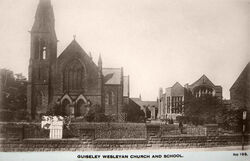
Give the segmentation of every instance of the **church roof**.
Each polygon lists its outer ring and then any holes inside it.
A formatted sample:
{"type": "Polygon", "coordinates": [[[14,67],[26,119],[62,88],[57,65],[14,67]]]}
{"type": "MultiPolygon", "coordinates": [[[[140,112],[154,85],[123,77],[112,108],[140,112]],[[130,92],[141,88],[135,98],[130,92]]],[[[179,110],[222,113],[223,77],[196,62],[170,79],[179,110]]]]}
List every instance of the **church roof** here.
{"type": "Polygon", "coordinates": [[[110,84],[117,85],[121,84],[122,76],[122,68],[103,68],[102,72],[104,77],[104,83],[107,84],[112,85],[110,84]]]}
{"type": "Polygon", "coordinates": [[[59,56],[57,59],[57,69],[62,70],[70,63],[74,61],[75,60],[79,61],[82,64],[86,71],[89,75],[89,77],[97,77],[98,73],[98,67],[92,59],[84,50],[78,43],[75,39],[74,39],[59,56]]]}
{"type": "Polygon", "coordinates": [[[250,80],[246,80],[248,79],[248,73],[250,76],[250,62],[249,62],[238,77],[236,81],[234,83],[230,89],[231,91],[231,89],[239,87],[241,85],[245,86],[246,88],[246,82],[249,81],[250,81],[250,80]]]}
{"type": "Polygon", "coordinates": [[[193,88],[197,86],[200,86],[205,85],[215,87],[215,85],[210,81],[206,75],[202,75],[202,77],[200,78],[192,84],[188,87],[190,87],[193,88]]]}
{"type": "Polygon", "coordinates": [[[178,82],[176,82],[172,87],[172,88],[177,87],[184,87],[178,82]]]}
{"type": "Polygon", "coordinates": [[[73,53],[78,53],[83,54],[83,55],[88,57],[90,58],[89,56],[79,44],[75,39],[64,49],[64,50],[59,56],[58,58],[63,57],[64,54],[73,53]]]}

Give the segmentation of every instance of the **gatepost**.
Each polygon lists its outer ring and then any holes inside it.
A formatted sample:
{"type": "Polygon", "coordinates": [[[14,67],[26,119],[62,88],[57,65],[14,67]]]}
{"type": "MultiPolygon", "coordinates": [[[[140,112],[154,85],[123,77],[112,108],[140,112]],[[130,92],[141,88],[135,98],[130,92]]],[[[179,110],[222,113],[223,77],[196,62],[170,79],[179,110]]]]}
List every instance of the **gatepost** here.
{"type": "Polygon", "coordinates": [[[242,121],[243,119],[242,124],[243,124],[242,127],[242,150],[244,150],[244,134],[246,130],[246,120],[247,112],[245,109],[243,112],[242,121]]]}

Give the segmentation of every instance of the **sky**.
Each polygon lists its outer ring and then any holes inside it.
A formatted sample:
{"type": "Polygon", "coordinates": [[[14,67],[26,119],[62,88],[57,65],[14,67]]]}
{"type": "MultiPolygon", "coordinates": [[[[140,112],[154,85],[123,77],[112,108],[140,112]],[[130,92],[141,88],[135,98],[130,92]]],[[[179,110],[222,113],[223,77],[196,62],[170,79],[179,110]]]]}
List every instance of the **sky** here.
{"type": "MultiPolygon", "coordinates": [[[[96,64],[100,53],[101,54],[104,67],[124,67],[124,74],[130,76],[130,97],[137,97],[141,94],[143,100],[156,100],[160,86],[164,89],[173,85],[178,82],[184,85],[187,83],[192,84],[204,74],[216,85],[221,85],[223,88],[223,97],[228,99],[230,96],[229,89],[242,71],[250,59],[249,46],[249,2],[245,0],[133,0],[51,0],[53,6],[55,17],[55,28],[58,40],[58,57],[73,39],[73,35],[76,35],[76,40],[88,54],[90,51],[96,64]]],[[[17,73],[23,73],[26,77],[28,74],[28,67],[30,52],[30,36],[29,31],[33,25],[36,8],[39,0],[0,0],[0,68],[7,68],[17,73]]]]}

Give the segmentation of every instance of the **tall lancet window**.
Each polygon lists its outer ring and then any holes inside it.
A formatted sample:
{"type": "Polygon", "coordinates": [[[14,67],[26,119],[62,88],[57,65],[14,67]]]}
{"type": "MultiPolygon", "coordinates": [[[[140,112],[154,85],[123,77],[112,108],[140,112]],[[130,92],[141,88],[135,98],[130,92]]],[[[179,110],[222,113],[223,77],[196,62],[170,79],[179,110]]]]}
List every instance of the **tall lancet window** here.
{"type": "Polygon", "coordinates": [[[45,60],[47,56],[47,52],[46,49],[47,51],[46,43],[42,38],[40,41],[40,48],[39,46],[40,50],[40,58],[41,60],[45,60]]]}
{"type": "Polygon", "coordinates": [[[113,91],[109,91],[108,94],[108,104],[110,105],[114,105],[115,101],[113,100],[115,100],[115,96],[113,91]]]}
{"type": "Polygon", "coordinates": [[[43,47],[42,59],[45,60],[47,58],[47,54],[46,47],[43,47]]]}
{"type": "Polygon", "coordinates": [[[81,63],[77,60],[74,60],[67,64],[63,72],[63,90],[66,91],[71,91],[82,90],[84,86],[83,87],[84,77],[84,69],[81,63]]]}
{"type": "Polygon", "coordinates": [[[34,57],[35,59],[39,59],[39,39],[40,38],[36,37],[34,39],[34,45],[33,43],[34,47],[34,57]]]}

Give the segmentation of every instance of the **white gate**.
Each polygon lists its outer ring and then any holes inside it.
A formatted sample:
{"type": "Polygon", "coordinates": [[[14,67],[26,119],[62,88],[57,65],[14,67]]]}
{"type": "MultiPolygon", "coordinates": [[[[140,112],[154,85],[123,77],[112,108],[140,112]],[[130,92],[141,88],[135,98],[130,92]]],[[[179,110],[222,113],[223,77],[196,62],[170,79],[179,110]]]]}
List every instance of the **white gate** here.
{"type": "Polygon", "coordinates": [[[62,139],[63,129],[63,121],[55,121],[54,123],[53,121],[50,127],[50,139],[62,139]]]}
{"type": "Polygon", "coordinates": [[[41,127],[45,129],[49,129],[50,131],[49,138],[52,139],[62,139],[63,131],[63,117],[59,116],[60,117],[52,116],[43,116],[42,118],[41,127]]]}

